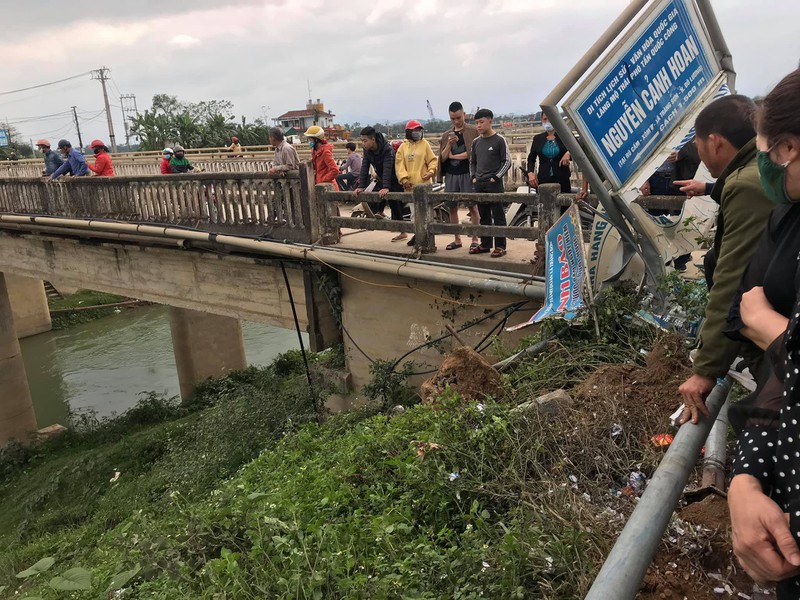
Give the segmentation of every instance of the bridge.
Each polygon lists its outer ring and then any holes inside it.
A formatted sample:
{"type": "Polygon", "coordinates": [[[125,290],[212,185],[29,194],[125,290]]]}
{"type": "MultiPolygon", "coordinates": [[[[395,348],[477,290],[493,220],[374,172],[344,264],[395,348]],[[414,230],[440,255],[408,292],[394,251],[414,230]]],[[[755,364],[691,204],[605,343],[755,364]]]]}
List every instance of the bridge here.
{"type": "MultiPolygon", "coordinates": [[[[59,182],[20,176],[0,178],[0,390],[0,445],[13,438],[23,440],[36,424],[17,338],[50,329],[43,280],[70,287],[99,290],[168,305],[181,395],[188,398],[197,382],[246,366],[240,321],[248,320],[307,331],[312,351],[343,343],[353,390],[368,382],[373,361],[392,359],[446,333],[446,324],[461,330],[464,342],[477,345],[499,327],[525,321],[531,314],[516,310],[526,301],[531,310],[544,296],[543,280],[533,272],[543,267],[542,236],[573,198],[559,194],[559,186],[543,186],[539,194],[435,194],[429,186],[416,186],[412,192],[388,195],[414,206],[410,222],[340,216],[349,195],[314,183],[308,163],[299,170],[281,178],[263,172],[214,172],[168,176],[152,175],[69,178],[59,182]],[[438,222],[434,210],[444,200],[534,204],[535,223],[512,227],[477,226],[438,222]],[[441,235],[505,235],[513,239],[503,260],[441,250],[441,235]],[[416,235],[415,247],[390,243],[390,233],[403,231],[416,235]]],[[[419,373],[435,369],[450,346],[447,342],[418,350],[410,357],[419,373]]],[[[377,199],[377,194],[364,194],[363,200],[377,199]]]]}

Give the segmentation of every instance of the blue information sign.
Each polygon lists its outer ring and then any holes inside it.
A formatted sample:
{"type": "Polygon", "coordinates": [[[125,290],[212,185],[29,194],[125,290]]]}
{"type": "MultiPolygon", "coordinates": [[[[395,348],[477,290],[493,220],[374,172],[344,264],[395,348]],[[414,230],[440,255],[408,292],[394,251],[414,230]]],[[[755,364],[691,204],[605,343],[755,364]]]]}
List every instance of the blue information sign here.
{"type": "Polygon", "coordinates": [[[618,47],[566,105],[567,109],[583,139],[589,144],[608,178],[619,188],[624,186],[666,138],[693,104],[701,98],[713,83],[720,69],[691,0],[671,0],[664,3],[629,33],[627,40],[618,47]]]}
{"type": "Polygon", "coordinates": [[[8,131],[5,129],[0,129],[0,147],[8,146],[9,144],[8,135],[8,131]]]}

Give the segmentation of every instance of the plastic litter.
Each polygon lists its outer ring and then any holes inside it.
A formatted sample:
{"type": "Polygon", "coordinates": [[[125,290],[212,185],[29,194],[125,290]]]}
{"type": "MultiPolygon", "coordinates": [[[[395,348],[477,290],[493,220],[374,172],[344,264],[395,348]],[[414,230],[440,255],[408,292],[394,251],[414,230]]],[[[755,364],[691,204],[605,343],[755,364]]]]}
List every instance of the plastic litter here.
{"type": "Polygon", "coordinates": [[[655,446],[660,447],[666,447],[670,446],[674,439],[673,435],[669,434],[665,434],[661,433],[663,434],[658,434],[651,437],[651,441],[655,446]]]}

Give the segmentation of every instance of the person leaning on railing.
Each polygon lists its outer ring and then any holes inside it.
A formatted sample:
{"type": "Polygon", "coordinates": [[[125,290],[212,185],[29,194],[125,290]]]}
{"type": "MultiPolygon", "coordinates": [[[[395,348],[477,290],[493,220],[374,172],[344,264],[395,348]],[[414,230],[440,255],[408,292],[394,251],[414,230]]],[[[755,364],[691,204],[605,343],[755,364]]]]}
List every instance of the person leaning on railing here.
{"type": "Polygon", "coordinates": [[[269,130],[269,140],[274,149],[273,166],[269,169],[268,174],[285,176],[288,171],[299,170],[300,161],[296,149],[286,141],[284,131],[278,127],[274,127],[269,130]]]}
{"type": "Polygon", "coordinates": [[[51,176],[64,162],[62,158],[55,152],[51,150],[50,142],[45,139],[41,139],[36,144],[37,147],[44,156],[44,167],[42,174],[46,176],[51,176]]]}
{"type": "Polygon", "coordinates": [[[52,181],[65,174],[70,174],[73,176],[85,176],[89,174],[89,170],[84,157],[80,152],[73,148],[68,140],[63,139],[58,142],[58,148],[64,158],[64,162],[51,176],[52,181]]]}
{"type": "Polygon", "coordinates": [[[800,429],[800,269],[798,263],[800,226],[800,69],[784,78],[765,98],[756,115],[759,176],[765,193],[777,207],[759,250],[773,256],[757,256],[749,267],[764,271],[762,284],[744,293],[738,308],[743,326],[740,332],[766,351],[772,363],[778,392],[760,396],[739,439],[728,497],[732,526],[734,552],[743,568],[758,582],[777,582],[777,599],[784,600],[800,598],[800,429]]]}
{"type": "MultiPolygon", "coordinates": [[[[405,133],[405,139],[397,150],[395,157],[395,169],[397,178],[407,193],[412,190],[413,186],[431,182],[438,169],[438,160],[429,143],[424,137],[424,128],[418,120],[411,120],[406,124],[405,133]]],[[[408,238],[407,233],[401,232],[391,240],[395,242],[408,238]]],[[[410,246],[414,246],[415,238],[413,237],[406,243],[410,246]]]]}
{"type": "Polygon", "coordinates": [[[91,142],[90,147],[93,151],[95,155],[95,165],[87,164],[88,168],[97,176],[114,176],[114,170],[112,160],[109,153],[109,150],[102,141],[96,139],[91,142]]]}

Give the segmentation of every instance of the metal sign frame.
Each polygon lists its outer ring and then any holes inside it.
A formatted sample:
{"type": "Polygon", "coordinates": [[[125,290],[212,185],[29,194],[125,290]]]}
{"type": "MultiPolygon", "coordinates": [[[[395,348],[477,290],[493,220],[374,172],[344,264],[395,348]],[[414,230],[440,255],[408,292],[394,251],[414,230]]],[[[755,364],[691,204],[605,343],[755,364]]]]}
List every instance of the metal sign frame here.
{"type": "MultiPolygon", "coordinates": [[[[651,6],[651,0],[631,0],[627,7],[591,47],[580,60],[541,103],[541,107],[586,178],[606,211],[609,221],[619,230],[623,247],[623,265],[634,254],[640,254],[644,262],[648,279],[654,291],[665,272],[665,267],[657,248],[639,217],[622,197],[619,190],[611,190],[611,185],[597,170],[563,118],[558,105],[575,86],[607,52],[634,21],[641,18],[644,10],[651,6]]],[[[725,41],[709,0],[682,0],[695,3],[720,68],[727,76],[729,88],[734,89],[735,75],[731,54],[725,41]]]]}
{"type": "MultiPolygon", "coordinates": [[[[635,178],[644,165],[638,159],[669,136],[680,125],[681,118],[666,119],[671,115],[684,114],[701,100],[714,86],[721,67],[715,54],[709,34],[702,22],[698,7],[690,0],[658,0],[650,5],[639,17],[636,23],[593,70],[565,102],[566,110],[586,144],[592,147],[606,178],[619,190],[635,178]],[[633,160],[623,159],[628,175],[623,178],[619,176],[620,169],[613,166],[593,134],[592,125],[587,121],[604,109],[610,112],[625,105],[625,89],[635,98],[633,106],[627,107],[632,119],[640,119],[639,131],[631,131],[631,140],[648,140],[640,147],[628,148],[633,160]],[[701,67],[686,84],[687,90],[678,88],[679,77],[662,66],[667,82],[666,91],[657,76],[648,79],[648,65],[664,64],[652,59],[654,55],[676,41],[675,34],[679,32],[697,36],[696,58],[700,59],[701,67]],[[599,91],[604,99],[603,105],[586,107],[587,101],[599,91]],[[645,111],[639,102],[641,94],[647,93],[653,105],[645,111]],[[650,112],[662,107],[670,111],[662,118],[650,112]],[[626,57],[640,56],[638,64],[628,63],[626,57]],[[694,94],[687,101],[681,102],[680,93],[694,94]],[[635,89],[648,83],[649,91],[635,89]],[[658,42],[653,43],[654,34],[661,36],[658,42]],[[659,33],[651,31],[656,22],[659,33]],[[643,128],[649,121],[650,127],[643,128]]],[[[621,124],[623,135],[628,133],[621,124]]]]}

